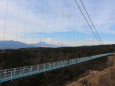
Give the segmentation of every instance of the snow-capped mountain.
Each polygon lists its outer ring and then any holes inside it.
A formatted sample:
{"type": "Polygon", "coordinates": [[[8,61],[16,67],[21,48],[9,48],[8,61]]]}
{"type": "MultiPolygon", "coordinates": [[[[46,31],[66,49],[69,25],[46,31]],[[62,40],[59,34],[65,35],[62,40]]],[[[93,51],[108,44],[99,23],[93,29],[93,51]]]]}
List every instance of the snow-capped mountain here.
{"type": "Polygon", "coordinates": [[[51,44],[43,42],[39,42],[39,43],[34,44],[35,46],[40,47],[66,47],[64,45],[60,44],[51,44]]]}

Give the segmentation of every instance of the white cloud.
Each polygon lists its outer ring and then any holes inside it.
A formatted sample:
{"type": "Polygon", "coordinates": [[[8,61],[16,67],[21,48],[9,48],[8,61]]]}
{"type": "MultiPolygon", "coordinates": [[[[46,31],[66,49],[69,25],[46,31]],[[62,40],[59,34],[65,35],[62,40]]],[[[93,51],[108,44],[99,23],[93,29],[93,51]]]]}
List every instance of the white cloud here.
{"type": "Polygon", "coordinates": [[[60,45],[73,46],[77,46],[90,45],[97,45],[100,44],[96,41],[98,40],[90,39],[85,39],[87,40],[73,42],[69,41],[58,41],[52,38],[47,38],[42,41],[49,44],[60,45]]]}
{"type": "MultiPolygon", "coordinates": [[[[91,32],[77,7],[74,2],[74,0],[43,0],[28,0],[29,2],[28,1],[27,18],[26,15],[26,7],[27,5],[26,0],[20,0],[20,11],[19,8],[19,1],[15,0],[8,0],[8,8],[5,30],[5,40],[16,40],[16,34],[17,32],[18,40],[23,41],[24,41],[24,35],[25,33],[26,41],[27,42],[28,42],[32,40],[32,38],[28,38],[28,33],[47,33],[60,32],[73,31],[77,31],[80,33],[88,34],[91,33],[91,32]],[[17,25],[18,14],[19,12],[19,18],[18,27],[17,25]],[[18,31],[18,32],[15,31],[19,30],[18,31]],[[35,21],[34,19],[35,16],[35,21]],[[35,10],[35,14],[34,12],[35,10]],[[34,27],[34,31],[33,29],[34,27]]],[[[99,33],[102,33],[115,34],[115,30],[113,28],[115,21],[114,13],[115,15],[114,8],[115,10],[114,0],[92,0],[86,0],[88,1],[83,1],[99,33]]],[[[2,41],[4,30],[5,21],[6,7],[6,2],[7,0],[0,0],[0,38],[2,41]]],[[[50,42],[59,43],[62,41],[57,41],[53,39],[49,38],[48,37],[45,41],[50,42]]],[[[65,44],[74,45],[79,44],[75,42],[62,42],[65,44]]],[[[34,39],[34,41],[40,41],[35,39],[34,39]]],[[[109,43],[113,43],[111,42],[109,42],[105,41],[105,42],[109,43]]]]}

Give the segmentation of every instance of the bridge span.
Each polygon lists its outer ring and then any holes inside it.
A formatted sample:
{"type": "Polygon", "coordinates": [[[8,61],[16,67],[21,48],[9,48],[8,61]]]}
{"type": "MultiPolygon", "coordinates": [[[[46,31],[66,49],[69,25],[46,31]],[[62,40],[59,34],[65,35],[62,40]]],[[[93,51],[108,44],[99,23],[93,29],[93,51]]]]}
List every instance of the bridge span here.
{"type": "Polygon", "coordinates": [[[31,76],[32,75],[41,73],[52,70],[64,67],[76,64],[87,61],[98,58],[110,55],[112,55],[115,53],[105,53],[107,54],[102,54],[91,56],[78,58],[66,60],[53,62],[41,64],[34,65],[21,67],[14,68],[8,69],[0,70],[0,83],[15,79],[22,78],[22,77],[31,76]]]}

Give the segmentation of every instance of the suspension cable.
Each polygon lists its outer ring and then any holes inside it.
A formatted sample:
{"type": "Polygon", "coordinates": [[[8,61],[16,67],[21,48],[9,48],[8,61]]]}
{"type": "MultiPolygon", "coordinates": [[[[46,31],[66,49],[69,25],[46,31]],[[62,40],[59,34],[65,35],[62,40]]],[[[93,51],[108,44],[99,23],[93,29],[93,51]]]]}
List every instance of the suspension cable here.
{"type": "Polygon", "coordinates": [[[81,2],[84,9],[92,25],[94,30],[95,30],[96,33],[102,44],[104,44],[97,30],[96,29],[94,24],[86,8],[82,0],[79,1],[81,2]]]}
{"type": "Polygon", "coordinates": [[[99,40],[97,36],[93,30],[86,17],[85,16],[78,3],[76,0],[74,0],[80,11],[88,25],[91,30],[99,43],[100,44],[102,44],[100,40],[99,40]]]}
{"type": "Polygon", "coordinates": [[[5,41],[6,29],[7,18],[8,12],[8,0],[7,0],[6,4],[6,8],[5,21],[4,26],[3,30],[4,28],[3,36],[3,51],[5,48],[5,42],[4,41],[5,41]]]}

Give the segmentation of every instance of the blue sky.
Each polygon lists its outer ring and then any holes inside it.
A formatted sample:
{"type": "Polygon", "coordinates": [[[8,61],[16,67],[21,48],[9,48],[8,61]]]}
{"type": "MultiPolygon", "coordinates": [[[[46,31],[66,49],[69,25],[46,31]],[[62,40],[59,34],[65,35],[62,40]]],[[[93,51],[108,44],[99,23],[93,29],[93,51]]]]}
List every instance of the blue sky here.
{"type": "MultiPolygon", "coordinates": [[[[15,40],[27,43],[36,43],[42,41],[53,44],[61,44],[74,46],[83,45],[87,45],[98,44],[98,43],[90,29],[84,19],[76,5],[74,1],[75,0],[8,0],[8,6],[7,4],[7,0],[0,0],[0,40],[15,40]],[[5,30],[5,36],[4,33],[4,28],[5,30]],[[5,18],[6,20],[6,25],[5,22],[5,18]],[[7,16],[5,16],[6,14],[7,12],[7,16]]],[[[115,43],[115,28],[114,30],[115,22],[115,13],[114,8],[115,10],[114,0],[83,0],[83,1],[96,28],[105,44],[108,43],[115,43]]],[[[83,11],[85,13],[81,4],[79,0],[77,0],[83,11]]]]}

